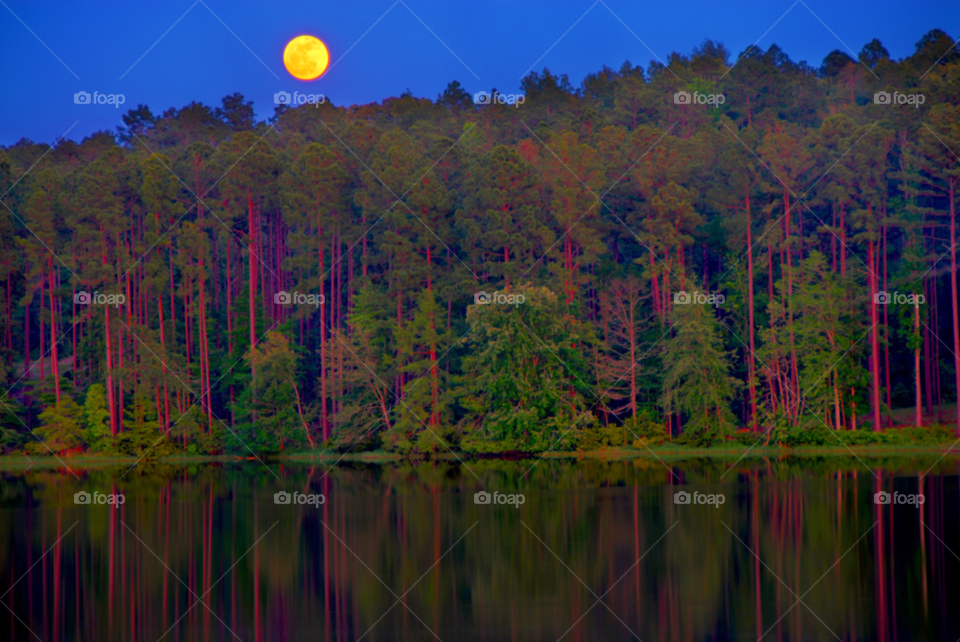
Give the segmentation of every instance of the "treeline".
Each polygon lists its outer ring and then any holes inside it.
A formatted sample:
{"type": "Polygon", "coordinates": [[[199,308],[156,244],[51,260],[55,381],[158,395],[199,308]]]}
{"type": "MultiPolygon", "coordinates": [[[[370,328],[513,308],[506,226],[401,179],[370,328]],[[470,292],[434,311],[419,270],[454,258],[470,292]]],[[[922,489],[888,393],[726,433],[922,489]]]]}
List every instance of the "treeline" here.
{"type": "Polygon", "coordinates": [[[251,103],[236,93],[215,109],[196,103],[155,115],[143,104],[127,113],[118,131],[48,146],[24,140],[0,151],[0,182],[5,207],[0,239],[3,447],[40,453],[87,449],[102,452],[267,452],[305,446],[426,452],[569,449],[677,437],[703,445],[745,428],[785,442],[799,431],[892,425],[891,407],[915,407],[909,423],[937,422],[960,388],[955,209],[960,165],[960,51],[937,29],[922,37],[913,56],[897,61],[874,39],[855,60],[837,50],[817,70],[776,48],[750,48],[735,58],[713,41],[648,67],[603,68],[575,89],[566,76],[532,72],[522,82],[523,104],[478,103],[455,81],[434,101],[406,95],[365,106],[279,106],[270,120],[256,123],[251,103]]]}

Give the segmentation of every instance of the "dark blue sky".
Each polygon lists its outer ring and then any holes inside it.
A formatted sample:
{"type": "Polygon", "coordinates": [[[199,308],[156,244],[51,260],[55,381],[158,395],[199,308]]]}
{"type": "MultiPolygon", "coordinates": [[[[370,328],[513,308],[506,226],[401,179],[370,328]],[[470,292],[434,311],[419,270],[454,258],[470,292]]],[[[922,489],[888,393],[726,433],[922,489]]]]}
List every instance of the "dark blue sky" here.
{"type": "Polygon", "coordinates": [[[6,98],[0,102],[0,146],[23,138],[51,143],[78,121],[66,137],[77,140],[99,129],[115,130],[122,113],[142,102],[156,112],[196,100],[217,107],[223,96],[238,91],[253,101],[259,119],[273,115],[273,94],[280,90],[322,93],[338,105],[364,104],[400,94],[408,87],[414,95],[435,99],[450,80],[458,80],[470,93],[492,87],[512,93],[529,68],[568,74],[574,85],[605,64],[616,69],[627,59],[644,67],[655,57],[665,60],[674,51],[687,54],[706,37],[723,42],[734,56],[756,41],[764,48],[776,42],[795,60],[817,66],[832,49],[856,51],[877,36],[896,59],[910,55],[923,33],[940,27],[956,38],[960,4],[954,0],[844,2],[836,0],[709,2],[686,0],[643,2],[616,0],[397,0],[301,1],[193,0],[150,2],[0,0],[0,79],[6,98]],[[318,80],[306,83],[290,78],[282,64],[282,49],[289,39],[304,32],[319,36],[330,48],[332,68],[318,80]],[[79,91],[125,95],[122,107],[74,104],[73,95],[79,91]]]}

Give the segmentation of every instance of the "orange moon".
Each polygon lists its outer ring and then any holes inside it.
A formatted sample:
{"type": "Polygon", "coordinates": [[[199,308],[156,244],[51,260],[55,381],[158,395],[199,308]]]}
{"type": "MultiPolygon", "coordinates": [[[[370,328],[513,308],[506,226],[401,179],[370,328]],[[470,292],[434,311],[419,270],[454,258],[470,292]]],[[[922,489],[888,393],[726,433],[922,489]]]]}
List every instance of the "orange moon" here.
{"type": "Polygon", "coordinates": [[[289,73],[296,78],[303,80],[312,80],[322,75],[329,65],[329,54],[327,48],[322,41],[311,35],[301,35],[293,39],[286,45],[283,56],[284,64],[289,73]]]}

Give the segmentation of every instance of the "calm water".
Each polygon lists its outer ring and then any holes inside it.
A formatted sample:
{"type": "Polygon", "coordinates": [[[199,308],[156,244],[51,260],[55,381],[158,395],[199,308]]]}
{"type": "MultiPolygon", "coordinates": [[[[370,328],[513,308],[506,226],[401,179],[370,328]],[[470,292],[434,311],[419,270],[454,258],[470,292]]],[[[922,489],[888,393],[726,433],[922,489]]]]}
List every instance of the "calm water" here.
{"type": "Polygon", "coordinates": [[[570,640],[857,640],[956,640],[960,635],[960,502],[956,460],[945,460],[923,477],[936,458],[927,461],[870,460],[871,470],[856,461],[821,459],[744,462],[724,476],[729,464],[701,461],[674,462],[670,471],[657,460],[557,462],[514,461],[428,462],[417,465],[273,466],[269,470],[257,463],[152,468],[123,475],[127,468],[67,471],[38,470],[1,473],[0,541],[0,639],[60,641],[259,641],[570,640]],[[123,494],[123,505],[75,505],[76,492],[123,494]],[[323,504],[275,504],[275,492],[323,495],[323,504]],[[874,494],[882,489],[901,499],[922,492],[924,505],[874,503],[874,494]],[[674,493],[682,489],[698,499],[723,494],[723,504],[675,504],[674,493]],[[502,493],[520,505],[474,503],[474,492],[502,493]]]}

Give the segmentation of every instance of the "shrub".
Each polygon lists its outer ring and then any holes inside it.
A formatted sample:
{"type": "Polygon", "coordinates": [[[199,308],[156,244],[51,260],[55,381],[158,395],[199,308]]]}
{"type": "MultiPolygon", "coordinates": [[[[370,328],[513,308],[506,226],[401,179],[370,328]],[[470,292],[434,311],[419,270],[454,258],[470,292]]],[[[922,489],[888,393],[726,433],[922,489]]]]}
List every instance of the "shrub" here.
{"type": "Polygon", "coordinates": [[[582,431],[582,436],[578,444],[578,448],[585,451],[593,451],[608,447],[622,447],[626,445],[629,433],[625,427],[621,425],[610,424],[612,425],[598,425],[591,429],[582,431]]]}

